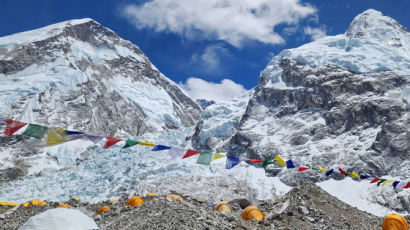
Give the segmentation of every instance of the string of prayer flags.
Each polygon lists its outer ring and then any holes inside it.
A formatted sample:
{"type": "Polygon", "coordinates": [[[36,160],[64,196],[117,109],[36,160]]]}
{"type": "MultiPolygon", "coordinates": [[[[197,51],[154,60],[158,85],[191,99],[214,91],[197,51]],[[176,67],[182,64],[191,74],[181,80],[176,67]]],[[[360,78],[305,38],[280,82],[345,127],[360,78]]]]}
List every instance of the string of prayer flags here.
{"type": "Polygon", "coordinates": [[[168,152],[168,155],[171,157],[175,158],[183,156],[183,155],[185,151],[185,149],[175,147],[171,147],[168,152]]]}
{"type": "Polygon", "coordinates": [[[380,179],[377,184],[377,186],[380,186],[383,182],[387,181],[387,179],[380,179]]]}
{"type": "Polygon", "coordinates": [[[157,145],[151,150],[154,151],[160,151],[169,149],[172,147],[161,145],[157,145]]]}
{"type": "Polygon", "coordinates": [[[395,181],[393,180],[386,180],[386,181],[381,183],[382,187],[383,186],[388,183],[392,183],[395,181]]]}
{"type": "Polygon", "coordinates": [[[27,123],[13,120],[9,119],[6,122],[6,129],[3,135],[10,136],[20,129],[26,125],[27,125],[27,123]]]}
{"type": "Polygon", "coordinates": [[[106,149],[112,146],[121,141],[123,140],[121,139],[119,139],[110,137],[106,137],[106,143],[103,148],[104,149],[106,149]]]}
{"type": "Polygon", "coordinates": [[[138,145],[141,145],[151,147],[155,147],[155,145],[147,141],[143,141],[145,142],[139,142],[138,145]]]}
{"type": "Polygon", "coordinates": [[[295,168],[295,166],[292,161],[293,160],[288,160],[287,162],[286,160],[286,165],[288,169],[293,168],[295,168]]]}
{"type": "Polygon", "coordinates": [[[183,157],[182,156],[183,159],[186,158],[193,156],[200,153],[199,151],[188,149],[183,157]]]}
{"type": "Polygon", "coordinates": [[[240,163],[240,158],[235,156],[227,156],[227,158],[225,168],[227,169],[231,169],[240,163]]]}
{"type": "Polygon", "coordinates": [[[91,141],[95,144],[96,144],[104,138],[103,136],[96,135],[86,134],[86,138],[91,141]]]}
{"type": "Polygon", "coordinates": [[[199,156],[196,163],[200,164],[209,165],[210,165],[211,162],[213,157],[213,153],[209,152],[200,152],[199,156]]]}
{"type": "Polygon", "coordinates": [[[37,139],[42,139],[47,132],[48,128],[43,126],[33,124],[29,124],[29,125],[23,134],[37,139]]]}
{"type": "Polygon", "coordinates": [[[284,160],[278,155],[277,156],[276,154],[275,159],[276,164],[283,165],[281,166],[286,166],[286,164],[284,160]]]}
{"type": "Polygon", "coordinates": [[[124,144],[123,148],[128,148],[132,146],[136,145],[140,142],[139,141],[128,139],[127,138],[125,145],[124,144]]]}
{"type": "Polygon", "coordinates": [[[333,175],[334,169],[331,169],[327,171],[325,175],[328,176],[330,176],[332,173],[333,175]]]}
{"type": "Polygon", "coordinates": [[[298,170],[300,172],[310,169],[306,167],[299,167],[298,170]]]}
{"type": "Polygon", "coordinates": [[[214,153],[213,156],[212,160],[211,161],[211,162],[218,159],[225,157],[226,155],[221,154],[217,153],[214,153]]]}
{"type": "Polygon", "coordinates": [[[50,128],[49,130],[48,128],[48,133],[46,143],[46,145],[50,146],[59,144],[64,143],[67,141],[65,137],[67,136],[67,134],[65,130],[57,128],[50,128]]]}

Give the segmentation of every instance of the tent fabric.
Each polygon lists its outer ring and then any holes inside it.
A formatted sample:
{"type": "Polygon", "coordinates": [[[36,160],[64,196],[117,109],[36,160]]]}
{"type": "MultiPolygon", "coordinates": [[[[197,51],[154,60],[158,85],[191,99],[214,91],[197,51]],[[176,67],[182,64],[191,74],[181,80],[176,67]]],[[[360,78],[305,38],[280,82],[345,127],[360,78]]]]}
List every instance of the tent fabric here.
{"type": "Polygon", "coordinates": [[[121,139],[114,138],[108,137],[106,137],[106,143],[103,148],[104,149],[106,149],[112,146],[121,141],[123,140],[121,139]]]}
{"type": "Polygon", "coordinates": [[[127,138],[125,145],[124,144],[123,148],[128,148],[138,144],[139,142],[139,141],[128,139],[127,138]]]}
{"type": "Polygon", "coordinates": [[[200,153],[199,151],[188,149],[182,158],[185,159],[183,158],[187,158],[195,155],[200,153]]]}
{"type": "Polygon", "coordinates": [[[168,154],[169,156],[174,158],[181,157],[182,157],[185,151],[185,149],[174,147],[173,147],[169,149],[168,154]]]}
{"type": "Polygon", "coordinates": [[[406,230],[410,229],[409,225],[407,222],[405,218],[395,213],[391,213],[393,214],[387,214],[385,219],[382,224],[382,230],[406,230]]]}
{"type": "Polygon", "coordinates": [[[159,195],[156,193],[147,193],[148,198],[149,197],[151,197],[155,196],[155,197],[159,195]]]}
{"type": "Polygon", "coordinates": [[[178,195],[172,194],[169,195],[168,194],[166,198],[170,200],[180,200],[178,201],[182,202],[184,201],[183,197],[178,195]]]}
{"type": "Polygon", "coordinates": [[[57,208],[70,208],[68,209],[74,208],[70,205],[66,204],[61,204],[56,207],[57,208]]]}
{"type": "Polygon", "coordinates": [[[105,206],[101,207],[101,208],[97,210],[97,214],[101,214],[106,212],[110,210],[111,208],[108,206],[105,206]]]}
{"type": "Polygon", "coordinates": [[[26,125],[27,125],[27,123],[13,120],[9,119],[6,122],[6,128],[4,134],[4,135],[9,136],[13,135],[13,133],[14,133],[26,125]]]}
{"type": "Polygon", "coordinates": [[[144,202],[145,201],[141,198],[137,196],[135,196],[131,197],[127,202],[126,205],[128,206],[135,207],[143,204],[144,202]]]}
{"type": "Polygon", "coordinates": [[[232,212],[232,208],[230,206],[227,202],[221,202],[217,204],[214,208],[214,210],[215,210],[219,212],[230,212],[228,213],[232,212]]]}
{"type": "Polygon", "coordinates": [[[55,209],[50,209],[46,211],[36,215],[30,218],[24,225],[19,228],[19,230],[92,230],[98,230],[99,228],[92,218],[89,217],[80,211],[75,209],[57,208],[55,209]]]}
{"type": "Polygon", "coordinates": [[[216,153],[214,153],[213,156],[212,160],[211,161],[211,162],[224,157],[227,156],[222,154],[216,153]]]}
{"type": "Polygon", "coordinates": [[[33,200],[22,204],[20,205],[24,207],[33,206],[31,205],[36,206],[45,206],[47,203],[43,201],[37,200],[33,200]]]}
{"type": "Polygon", "coordinates": [[[29,124],[29,125],[23,134],[40,140],[41,139],[44,137],[47,132],[48,128],[43,126],[33,124],[29,124]]]}
{"type": "Polygon", "coordinates": [[[211,162],[213,157],[213,153],[209,152],[200,152],[200,154],[198,158],[196,163],[199,164],[210,165],[211,162]]]}
{"type": "Polygon", "coordinates": [[[0,201],[0,206],[19,206],[19,204],[11,202],[4,202],[0,201]]]}
{"type": "Polygon", "coordinates": [[[157,146],[153,147],[152,151],[160,151],[169,149],[172,147],[161,145],[155,145],[157,146]]]}
{"type": "Polygon", "coordinates": [[[254,220],[258,221],[266,219],[265,218],[263,212],[258,208],[255,206],[249,206],[245,208],[241,214],[241,217],[246,220],[254,220]]]}

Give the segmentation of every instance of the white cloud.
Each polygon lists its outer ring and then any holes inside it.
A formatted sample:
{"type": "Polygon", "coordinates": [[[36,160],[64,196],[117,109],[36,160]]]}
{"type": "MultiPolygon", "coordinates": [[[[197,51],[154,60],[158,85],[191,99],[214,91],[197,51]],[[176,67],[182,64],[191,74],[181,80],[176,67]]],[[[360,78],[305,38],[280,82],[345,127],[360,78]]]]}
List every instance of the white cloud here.
{"type": "Polygon", "coordinates": [[[309,26],[308,26],[304,28],[304,33],[310,36],[312,40],[316,40],[318,39],[326,36],[326,32],[325,28],[313,28],[309,26]]]}
{"type": "Polygon", "coordinates": [[[274,29],[278,24],[285,23],[290,26],[298,24],[299,20],[316,14],[316,9],[309,5],[303,4],[298,0],[152,0],[141,4],[133,4],[127,5],[123,8],[123,12],[128,19],[139,29],[146,28],[151,28],[158,32],[172,32],[189,38],[202,37],[208,39],[224,40],[233,45],[239,47],[246,40],[254,40],[265,43],[272,44],[279,44],[285,41],[274,29]]]}
{"type": "Polygon", "coordinates": [[[245,92],[247,90],[241,85],[236,83],[231,80],[227,79],[223,79],[220,83],[208,82],[199,78],[195,78],[191,77],[192,78],[187,79],[186,83],[179,83],[179,85],[191,98],[195,99],[204,99],[218,101],[224,101],[232,97],[245,92]]]}
{"type": "Polygon", "coordinates": [[[231,56],[229,50],[219,45],[210,45],[205,48],[202,53],[198,54],[194,54],[191,58],[191,61],[193,65],[197,66],[205,73],[209,73],[211,74],[216,72],[222,68],[221,63],[223,58],[228,58],[231,56]]]}

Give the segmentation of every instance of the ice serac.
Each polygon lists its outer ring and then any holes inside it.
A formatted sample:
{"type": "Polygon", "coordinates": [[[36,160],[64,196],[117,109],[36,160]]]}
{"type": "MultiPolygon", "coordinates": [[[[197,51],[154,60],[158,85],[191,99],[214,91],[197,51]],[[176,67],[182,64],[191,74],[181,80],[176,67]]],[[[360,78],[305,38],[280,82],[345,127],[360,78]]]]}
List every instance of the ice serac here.
{"type": "MultiPolygon", "coordinates": [[[[187,127],[195,124],[201,112],[200,107],[173,82],[160,73],[136,45],[122,39],[118,35],[91,19],[80,19],[67,21],[42,28],[0,38],[0,116],[37,124],[71,129],[104,136],[134,136],[187,127]]],[[[28,156],[40,156],[43,150],[21,149],[16,150],[11,148],[7,151],[3,149],[7,154],[0,166],[13,168],[17,158],[23,166],[28,156]]],[[[12,141],[31,141],[23,137],[14,138],[0,137],[2,148],[12,141]]],[[[58,157],[48,154],[49,166],[56,164],[65,165],[58,157]]],[[[23,174],[17,170],[13,175],[23,174]]],[[[73,151],[78,155],[82,152],[77,150],[73,151]]]]}
{"type": "MultiPolygon", "coordinates": [[[[410,70],[410,32],[396,21],[374,10],[367,10],[355,18],[345,34],[326,37],[294,49],[285,50],[272,59],[260,76],[259,84],[255,89],[238,126],[238,130],[230,140],[228,152],[234,155],[246,155],[253,158],[281,155],[285,158],[298,159],[304,162],[329,167],[341,167],[349,172],[355,172],[382,177],[389,177],[398,180],[408,180],[410,168],[410,141],[409,96],[410,70]]],[[[410,212],[409,191],[396,191],[390,186],[378,187],[376,186],[368,199],[399,211],[410,212]]],[[[268,168],[266,173],[279,176],[282,182],[292,186],[307,178],[318,182],[328,179],[316,172],[293,173],[287,170],[268,168]]]]}

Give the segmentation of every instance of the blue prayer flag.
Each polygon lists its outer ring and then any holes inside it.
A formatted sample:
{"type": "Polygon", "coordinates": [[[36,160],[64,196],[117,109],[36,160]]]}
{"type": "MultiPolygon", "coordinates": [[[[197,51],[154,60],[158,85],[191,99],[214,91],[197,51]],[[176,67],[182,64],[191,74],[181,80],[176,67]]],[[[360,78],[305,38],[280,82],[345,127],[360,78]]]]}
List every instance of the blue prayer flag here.
{"type": "Polygon", "coordinates": [[[240,158],[235,156],[227,156],[226,165],[226,169],[230,169],[234,167],[238,164],[240,163],[240,158]]]}
{"type": "Polygon", "coordinates": [[[66,130],[67,135],[80,135],[85,133],[77,131],[72,131],[66,130]]]}
{"type": "Polygon", "coordinates": [[[285,162],[287,163],[286,164],[288,169],[291,168],[295,168],[295,166],[292,161],[293,160],[289,160],[285,162]]]}
{"type": "Polygon", "coordinates": [[[334,169],[331,169],[326,172],[326,176],[330,176],[334,171],[334,169]]]}
{"type": "Polygon", "coordinates": [[[360,175],[360,179],[367,179],[371,177],[367,175],[360,175]]]}
{"type": "Polygon", "coordinates": [[[157,146],[153,147],[152,151],[158,151],[170,149],[172,148],[167,146],[161,145],[155,145],[157,146]]]}
{"type": "Polygon", "coordinates": [[[394,189],[400,181],[394,181],[393,184],[394,189]]]}

